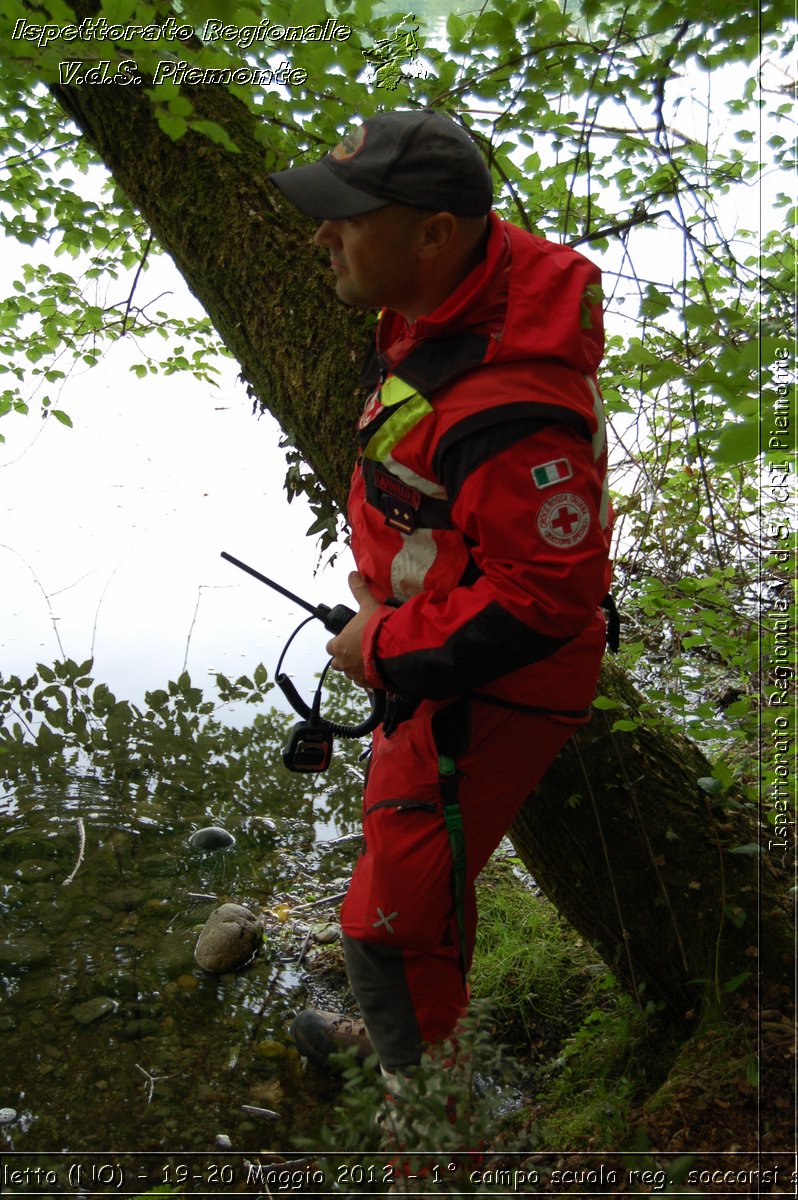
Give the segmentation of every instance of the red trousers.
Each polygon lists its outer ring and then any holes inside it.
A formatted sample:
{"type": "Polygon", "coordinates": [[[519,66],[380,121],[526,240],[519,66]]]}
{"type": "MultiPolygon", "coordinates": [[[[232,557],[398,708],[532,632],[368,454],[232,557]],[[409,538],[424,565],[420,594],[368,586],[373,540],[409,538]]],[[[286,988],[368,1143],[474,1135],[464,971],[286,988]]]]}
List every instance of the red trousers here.
{"type": "MultiPolygon", "coordinates": [[[[376,730],[364,794],[363,845],[342,910],[344,945],[351,986],[384,1069],[395,1072],[417,1063],[425,1044],[436,1042],[450,1034],[467,1004],[467,991],[453,891],[452,857],[443,814],[438,753],[432,726],[433,715],[449,703],[426,701],[389,737],[376,730]]],[[[518,812],[580,720],[510,711],[472,698],[467,749],[456,760],[466,855],[465,922],[467,971],[473,952],[477,920],[474,881],[518,812]]]]}

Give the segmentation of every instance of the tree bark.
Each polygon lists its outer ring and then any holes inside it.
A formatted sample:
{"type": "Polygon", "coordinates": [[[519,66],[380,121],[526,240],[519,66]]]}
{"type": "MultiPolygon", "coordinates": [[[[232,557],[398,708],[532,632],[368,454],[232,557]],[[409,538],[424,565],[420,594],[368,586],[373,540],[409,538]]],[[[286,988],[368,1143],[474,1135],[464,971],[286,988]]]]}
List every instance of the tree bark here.
{"type": "Polygon", "coordinates": [[[196,116],[222,125],[240,150],[234,155],[192,130],[174,142],[161,131],[143,87],[106,85],[51,88],[56,99],[92,144],[114,178],[174,262],[236,361],[255,401],[273,415],[341,509],[344,505],[354,446],[354,429],[361,405],[356,393],[358,371],[367,337],[363,316],[337,302],[326,256],[311,242],[315,225],[287,204],[269,181],[265,148],[255,137],[256,119],[248,109],[220,85],[185,87],[196,116]]]}
{"type": "Polygon", "coordinates": [[[708,1004],[715,1006],[747,975],[787,982],[793,971],[792,929],[784,872],[776,855],[767,852],[767,833],[761,840],[756,815],[739,794],[706,791],[713,769],[698,747],[664,721],[641,717],[642,697],[614,662],[605,660],[598,692],[618,703],[613,710],[598,710],[563,750],[514,823],[510,836],[520,856],[559,911],[593,944],[628,990],[642,1001],[663,1002],[678,1019],[691,1020],[708,1004]],[[611,732],[617,720],[635,721],[635,730],[611,732]]]}
{"type": "MultiPolygon", "coordinates": [[[[520,857],[563,914],[594,945],[633,994],[665,1003],[679,1018],[689,1017],[749,970],[753,976],[763,967],[756,955],[767,950],[766,970],[780,977],[791,970],[791,945],[783,876],[769,856],[733,850],[760,841],[756,818],[746,807],[722,807],[696,781],[712,771],[700,751],[660,723],[640,721],[632,733],[610,731],[618,713],[638,719],[641,699],[616,666],[607,664],[600,688],[623,708],[598,714],[568,745],[514,824],[512,835],[520,857]]],[[[185,88],[198,114],[223,125],[241,152],[233,155],[191,131],[174,143],[160,131],[143,88],[107,86],[52,89],[59,102],[94,146],[107,167],[172,258],[237,361],[254,398],[274,416],[338,505],[343,506],[354,448],[353,432],[360,405],[356,382],[364,337],[363,319],[337,303],[325,260],[311,242],[312,226],[286,205],[268,180],[263,148],[254,136],[255,116],[220,86],[185,88]]]]}

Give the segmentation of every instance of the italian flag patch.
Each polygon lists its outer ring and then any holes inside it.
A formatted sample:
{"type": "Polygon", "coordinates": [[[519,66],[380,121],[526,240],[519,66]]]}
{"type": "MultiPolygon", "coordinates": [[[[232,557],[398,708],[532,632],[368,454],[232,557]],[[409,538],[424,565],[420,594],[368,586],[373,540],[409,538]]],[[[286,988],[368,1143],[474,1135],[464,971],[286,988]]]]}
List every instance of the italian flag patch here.
{"type": "Polygon", "coordinates": [[[542,489],[571,478],[573,473],[569,462],[565,459],[558,459],[532,468],[532,474],[534,482],[537,488],[542,489]]]}

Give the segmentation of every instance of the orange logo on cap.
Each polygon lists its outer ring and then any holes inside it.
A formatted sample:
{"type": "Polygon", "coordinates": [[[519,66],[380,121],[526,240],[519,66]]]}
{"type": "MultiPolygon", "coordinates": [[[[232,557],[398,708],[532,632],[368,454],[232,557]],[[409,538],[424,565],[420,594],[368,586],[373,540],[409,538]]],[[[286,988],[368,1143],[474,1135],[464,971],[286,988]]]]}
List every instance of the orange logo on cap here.
{"type": "Polygon", "coordinates": [[[356,126],[347,132],[342,140],[331,152],[331,157],[339,161],[352,158],[362,149],[366,138],[366,131],[365,126],[356,126]]]}

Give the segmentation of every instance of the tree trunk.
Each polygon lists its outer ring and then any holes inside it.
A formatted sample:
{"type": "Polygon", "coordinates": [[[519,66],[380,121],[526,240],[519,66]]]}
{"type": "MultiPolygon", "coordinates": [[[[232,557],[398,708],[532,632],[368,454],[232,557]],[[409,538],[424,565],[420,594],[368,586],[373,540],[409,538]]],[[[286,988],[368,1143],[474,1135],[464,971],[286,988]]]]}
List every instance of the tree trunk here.
{"type": "MultiPolygon", "coordinates": [[[[610,732],[619,710],[601,713],[571,741],[511,831],[520,856],[559,909],[598,950],[633,994],[664,1001],[680,1017],[696,1012],[702,999],[757,967],[757,947],[770,950],[767,970],[781,977],[791,946],[780,876],[767,856],[733,850],[759,842],[757,823],[746,808],[721,808],[696,781],[712,771],[699,750],[661,724],[641,723],[631,732],[610,732]]],[[[340,507],[346,492],[360,402],[355,388],[364,335],[362,318],[336,302],[326,263],[311,242],[312,226],[285,204],[267,178],[263,147],[253,137],[255,117],[220,85],[184,89],[198,114],[223,125],[241,152],[233,155],[193,132],[173,142],[160,131],[143,88],[107,86],[52,89],[58,100],[87,137],[176,264],[238,363],[255,399],[274,416],[340,507]]],[[[600,687],[634,717],[641,700],[619,670],[608,664],[600,687]]]]}
{"type": "Polygon", "coordinates": [[[633,995],[665,1004],[679,1018],[691,1020],[707,1002],[714,1005],[747,976],[763,972],[772,980],[787,981],[793,970],[792,932],[784,873],[773,854],[755,852],[760,840],[756,819],[737,795],[710,791],[712,767],[699,749],[665,722],[640,717],[642,698],[620,668],[605,660],[598,693],[617,702],[618,708],[595,711],[591,722],[575,734],[517,818],[510,833],[519,855],[560,912],[590,941],[633,995]],[[612,733],[612,725],[619,720],[635,722],[635,729],[612,733]]]}
{"type": "Polygon", "coordinates": [[[271,412],[341,509],[344,505],[352,462],[355,424],[361,408],[355,389],[367,336],[362,315],[337,302],[326,256],[312,244],[314,225],[286,203],[268,179],[265,148],[254,137],[256,120],[245,106],[218,84],[183,89],[194,105],[194,116],[222,124],[239,149],[238,155],[226,151],[192,130],[175,142],[161,131],[143,87],[107,85],[51,88],[56,99],[85,134],[126,196],[142,215],[165,251],[170,255],[236,361],[255,401],[271,412]]]}

